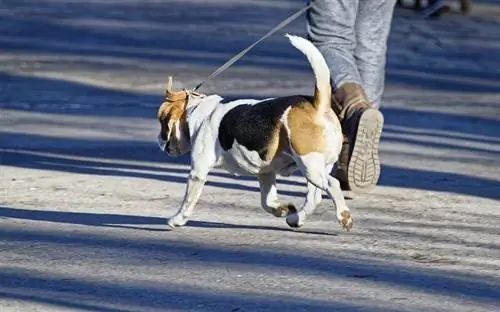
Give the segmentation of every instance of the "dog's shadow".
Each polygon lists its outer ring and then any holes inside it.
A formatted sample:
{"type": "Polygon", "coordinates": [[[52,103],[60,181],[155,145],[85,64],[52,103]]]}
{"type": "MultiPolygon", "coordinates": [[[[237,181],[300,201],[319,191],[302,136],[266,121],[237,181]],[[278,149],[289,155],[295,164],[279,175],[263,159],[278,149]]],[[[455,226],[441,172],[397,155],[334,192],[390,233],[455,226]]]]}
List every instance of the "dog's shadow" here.
{"type": "MultiPolygon", "coordinates": [[[[167,219],[158,217],[130,215],[80,212],[58,211],[27,209],[0,206],[0,219],[12,219],[43,222],[52,222],[66,224],[73,224],[89,226],[115,228],[132,230],[155,231],[164,232],[168,231],[167,219]]],[[[288,232],[293,231],[306,234],[329,235],[337,235],[326,232],[289,228],[285,225],[282,227],[227,223],[208,221],[190,220],[185,227],[190,228],[219,229],[235,229],[254,230],[277,231],[288,232]]]]}
{"type": "Polygon", "coordinates": [[[286,227],[272,226],[256,225],[240,224],[236,224],[220,222],[206,221],[190,220],[186,225],[186,227],[212,229],[227,229],[250,230],[278,231],[281,232],[294,232],[304,234],[320,235],[333,236],[338,236],[337,234],[329,232],[322,230],[314,230],[301,228],[295,229],[286,227]]]}

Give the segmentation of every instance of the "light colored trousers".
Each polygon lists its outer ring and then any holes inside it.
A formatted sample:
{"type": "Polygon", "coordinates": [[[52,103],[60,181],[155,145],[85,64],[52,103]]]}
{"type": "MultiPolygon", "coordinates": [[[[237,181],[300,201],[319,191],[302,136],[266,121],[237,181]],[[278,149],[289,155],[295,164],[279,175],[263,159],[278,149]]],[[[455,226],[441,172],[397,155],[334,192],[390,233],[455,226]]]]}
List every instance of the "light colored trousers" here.
{"type": "Polygon", "coordinates": [[[379,107],[384,88],[387,48],[387,41],[391,25],[396,0],[313,0],[313,6],[308,12],[308,34],[309,38],[323,54],[331,71],[333,88],[335,89],[347,82],[359,83],[364,88],[367,95],[374,107],[379,107]]]}

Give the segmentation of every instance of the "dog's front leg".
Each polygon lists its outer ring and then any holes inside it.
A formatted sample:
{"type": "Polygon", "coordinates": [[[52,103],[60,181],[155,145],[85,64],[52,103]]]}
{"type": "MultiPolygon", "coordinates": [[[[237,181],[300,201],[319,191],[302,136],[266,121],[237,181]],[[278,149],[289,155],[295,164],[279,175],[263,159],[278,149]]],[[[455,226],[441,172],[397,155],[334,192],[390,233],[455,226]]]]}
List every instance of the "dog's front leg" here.
{"type": "Polygon", "coordinates": [[[215,149],[209,149],[211,140],[208,139],[212,138],[202,134],[205,139],[203,140],[192,140],[194,141],[191,154],[191,169],[186,188],[185,195],[180,208],[178,212],[168,220],[168,227],[173,228],[182,226],[187,223],[189,218],[193,213],[194,208],[201,194],[209,173],[215,163],[216,158],[215,149]]]}
{"type": "Polygon", "coordinates": [[[187,183],[185,195],[182,203],[180,208],[178,212],[168,220],[168,226],[171,228],[179,227],[185,225],[192,214],[195,206],[202,192],[206,179],[202,179],[196,176],[190,175],[187,183]]]}

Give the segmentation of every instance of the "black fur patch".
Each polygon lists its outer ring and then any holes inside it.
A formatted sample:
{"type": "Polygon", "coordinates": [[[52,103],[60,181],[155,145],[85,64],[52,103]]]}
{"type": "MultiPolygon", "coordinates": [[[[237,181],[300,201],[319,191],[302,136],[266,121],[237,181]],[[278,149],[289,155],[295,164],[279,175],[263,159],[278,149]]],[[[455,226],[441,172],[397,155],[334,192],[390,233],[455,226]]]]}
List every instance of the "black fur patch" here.
{"type": "Polygon", "coordinates": [[[268,145],[278,122],[287,108],[295,104],[312,100],[307,97],[301,96],[290,96],[287,97],[265,101],[255,105],[239,105],[227,112],[223,118],[219,127],[218,139],[223,149],[227,151],[231,148],[235,140],[241,145],[245,146],[248,150],[257,151],[261,159],[265,157],[268,145]]]}

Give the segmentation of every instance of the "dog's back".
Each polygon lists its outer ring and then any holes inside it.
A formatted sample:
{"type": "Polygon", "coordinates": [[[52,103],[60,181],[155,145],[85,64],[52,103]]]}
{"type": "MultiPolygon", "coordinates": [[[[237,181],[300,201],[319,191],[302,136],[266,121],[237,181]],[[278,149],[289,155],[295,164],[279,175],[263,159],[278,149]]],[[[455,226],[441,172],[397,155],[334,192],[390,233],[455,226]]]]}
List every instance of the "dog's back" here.
{"type": "Polygon", "coordinates": [[[314,96],[290,96],[264,100],[260,102],[248,104],[241,102],[225,112],[220,122],[218,130],[218,139],[224,160],[224,164],[227,169],[240,174],[256,174],[264,168],[271,165],[285,152],[302,155],[314,152],[332,154],[327,158],[335,158],[338,154],[341,143],[340,125],[331,108],[331,97],[330,72],[322,55],[310,42],[300,37],[288,36],[292,44],[307,56],[316,78],[316,84],[314,96]]]}

